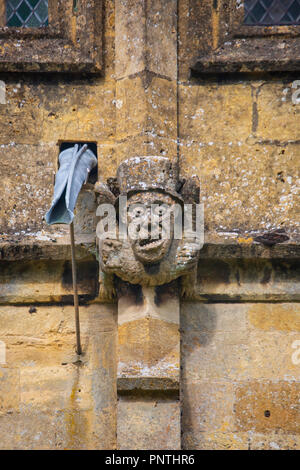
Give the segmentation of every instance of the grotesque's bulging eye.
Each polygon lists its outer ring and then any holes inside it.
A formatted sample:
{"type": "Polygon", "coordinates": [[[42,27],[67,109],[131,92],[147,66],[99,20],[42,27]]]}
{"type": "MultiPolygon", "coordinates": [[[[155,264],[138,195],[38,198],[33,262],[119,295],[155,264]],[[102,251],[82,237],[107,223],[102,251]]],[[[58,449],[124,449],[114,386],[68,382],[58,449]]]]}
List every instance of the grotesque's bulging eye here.
{"type": "Polygon", "coordinates": [[[169,210],[169,206],[165,204],[154,204],[153,207],[153,213],[157,216],[161,217],[165,216],[168,212],[169,210]]]}
{"type": "Polygon", "coordinates": [[[132,218],[138,218],[144,215],[144,210],[142,206],[130,206],[128,209],[128,213],[131,217],[132,218]]]}

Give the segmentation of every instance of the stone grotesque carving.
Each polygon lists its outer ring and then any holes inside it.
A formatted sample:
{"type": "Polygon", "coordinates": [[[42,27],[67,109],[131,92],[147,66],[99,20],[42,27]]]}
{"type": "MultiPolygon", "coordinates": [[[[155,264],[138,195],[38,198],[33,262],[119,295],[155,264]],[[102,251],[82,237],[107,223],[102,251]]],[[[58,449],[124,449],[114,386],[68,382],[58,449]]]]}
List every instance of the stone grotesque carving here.
{"type": "Polygon", "coordinates": [[[135,157],[124,161],[118,168],[117,175],[112,193],[106,185],[98,183],[95,188],[99,195],[99,201],[114,203],[118,215],[121,196],[127,196],[125,210],[119,217],[119,227],[127,221],[128,227],[138,218],[139,222],[137,232],[131,233],[128,228],[128,238],[120,240],[119,231],[116,238],[106,238],[99,242],[100,265],[108,280],[114,275],[131,284],[138,284],[145,287],[166,284],[178,278],[182,278],[182,294],[186,296],[193,287],[199,252],[199,243],[191,233],[187,235],[183,226],[182,235],[175,233],[175,222],[182,221],[184,212],[183,205],[188,203],[190,208],[199,203],[199,182],[197,177],[193,177],[186,181],[179,181],[172,163],[165,157],[135,157]],[[150,228],[150,219],[152,213],[152,226],[150,228]],[[165,232],[165,226],[169,227],[168,233],[165,232]],[[163,222],[171,222],[167,225],[163,222]]]}

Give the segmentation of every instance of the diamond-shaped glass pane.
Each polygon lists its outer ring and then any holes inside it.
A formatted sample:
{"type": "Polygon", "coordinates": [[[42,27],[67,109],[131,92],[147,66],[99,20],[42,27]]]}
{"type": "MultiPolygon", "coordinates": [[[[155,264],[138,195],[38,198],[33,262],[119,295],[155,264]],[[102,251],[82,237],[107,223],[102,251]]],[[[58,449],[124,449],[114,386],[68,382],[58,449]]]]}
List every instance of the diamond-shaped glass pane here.
{"type": "Polygon", "coordinates": [[[43,27],[48,25],[48,0],[6,0],[6,25],[12,27],[43,27]]]}
{"type": "Polygon", "coordinates": [[[300,25],[300,0],[244,0],[245,6],[245,12],[244,23],[247,25],[265,26],[284,25],[300,25]]]}

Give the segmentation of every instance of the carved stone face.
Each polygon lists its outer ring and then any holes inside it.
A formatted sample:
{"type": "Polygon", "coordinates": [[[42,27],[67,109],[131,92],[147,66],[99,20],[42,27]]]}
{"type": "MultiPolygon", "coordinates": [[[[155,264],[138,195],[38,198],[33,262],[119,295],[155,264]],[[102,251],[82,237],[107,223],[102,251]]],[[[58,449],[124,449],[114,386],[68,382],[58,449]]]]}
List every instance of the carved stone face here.
{"type": "Polygon", "coordinates": [[[147,192],[140,192],[133,195],[127,200],[128,234],[129,240],[134,254],[137,259],[144,264],[154,264],[160,262],[168,253],[174,237],[174,210],[176,202],[171,196],[157,191],[149,191],[147,192]]]}

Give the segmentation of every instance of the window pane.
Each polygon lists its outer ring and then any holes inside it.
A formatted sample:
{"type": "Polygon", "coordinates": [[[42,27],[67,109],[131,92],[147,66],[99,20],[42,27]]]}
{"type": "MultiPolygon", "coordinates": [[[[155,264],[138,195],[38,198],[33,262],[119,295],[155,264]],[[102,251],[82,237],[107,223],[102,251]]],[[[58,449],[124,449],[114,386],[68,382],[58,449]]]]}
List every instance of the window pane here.
{"type": "Polygon", "coordinates": [[[245,14],[244,23],[247,25],[257,25],[261,26],[276,25],[300,25],[300,0],[245,0],[245,14]]]}
{"type": "Polygon", "coordinates": [[[40,27],[48,25],[48,0],[6,0],[6,25],[13,27],[40,27]]]}

